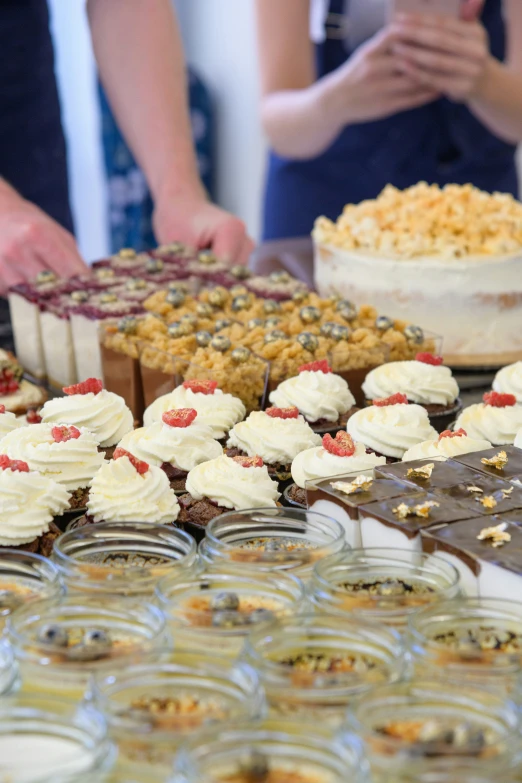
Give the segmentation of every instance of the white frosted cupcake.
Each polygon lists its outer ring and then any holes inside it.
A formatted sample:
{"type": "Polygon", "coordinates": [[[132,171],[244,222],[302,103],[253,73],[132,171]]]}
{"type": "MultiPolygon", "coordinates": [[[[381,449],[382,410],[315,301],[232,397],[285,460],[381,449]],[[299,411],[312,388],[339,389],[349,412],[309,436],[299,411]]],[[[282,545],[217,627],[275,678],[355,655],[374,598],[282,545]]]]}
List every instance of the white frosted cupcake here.
{"type": "Polygon", "coordinates": [[[309,425],[299,413],[297,407],[283,409],[271,407],[265,411],[252,412],[245,421],[237,423],[231,431],[227,444],[227,454],[234,456],[260,457],[268,468],[269,474],[280,481],[289,480],[291,473],[291,463],[300,452],[321,444],[321,437],[313,431],[309,425]]]}
{"type": "Polygon", "coordinates": [[[522,429],[522,405],[517,405],[515,396],[510,394],[502,394],[494,391],[485,394],[482,403],[472,405],[464,409],[458,418],[455,427],[456,429],[463,428],[471,438],[488,440],[493,446],[510,445],[514,443],[518,432],[522,429]]]}
{"type": "Polygon", "coordinates": [[[54,541],[61,532],[53,523],[53,518],[62,514],[69,506],[70,495],[65,487],[35,471],[30,471],[27,463],[19,460],[12,460],[4,453],[0,458],[0,546],[22,548],[48,557],[51,553],[54,541]]]}
{"type": "Polygon", "coordinates": [[[454,432],[448,431],[442,432],[438,439],[423,442],[414,446],[406,452],[403,458],[403,462],[424,459],[447,460],[467,453],[483,451],[491,448],[492,444],[486,440],[473,438],[468,435],[465,430],[459,429],[454,432]]]}
{"type": "Polygon", "coordinates": [[[118,445],[150,465],[162,468],[168,477],[172,488],[177,491],[185,489],[185,483],[188,472],[203,462],[220,456],[223,452],[221,444],[214,439],[211,427],[200,422],[197,412],[192,409],[178,409],[164,413],[161,420],[147,427],[140,428],[127,434],[118,445]]]}
{"type": "Polygon", "coordinates": [[[98,439],[101,448],[108,449],[117,445],[124,435],[131,431],[134,425],[133,415],[122,397],[103,389],[102,381],[95,379],[88,379],[87,381],[62,389],[67,396],[50,400],[44,405],[40,414],[44,423],[51,423],[73,425],[86,428],[98,439]]]}
{"type": "Polygon", "coordinates": [[[168,394],[161,396],[148,407],[144,414],[144,425],[148,426],[160,420],[164,412],[175,409],[186,408],[197,410],[199,422],[207,425],[212,428],[214,438],[219,440],[224,438],[232,427],[246,416],[246,408],[240,399],[217,388],[217,383],[213,381],[202,381],[193,380],[185,382],[168,394]]]}
{"type": "Polygon", "coordinates": [[[427,412],[422,406],[408,403],[405,394],[396,394],[389,398],[376,401],[373,405],[355,413],[348,421],[347,430],[354,440],[359,441],[380,456],[384,456],[391,461],[401,460],[406,452],[417,444],[429,440],[435,440],[438,436],[437,431],[431,426],[427,412]]]}
{"type": "Polygon", "coordinates": [[[15,414],[7,410],[3,404],[0,404],[0,441],[9,433],[25,425],[24,420],[15,416],[15,414]]]}
{"type": "Polygon", "coordinates": [[[104,462],[104,454],[99,452],[97,439],[87,430],[69,426],[40,423],[14,430],[2,439],[1,450],[12,459],[25,461],[31,470],[36,471],[64,486],[72,495],[70,503],[72,509],[85,507],[92,479],[104,462]]]}
{"type": "Polygon", "coordinates": [[[493,382],[493,390],[502,394],[511,394],[515,396],[518,403],[522,403],[522,360],[513,364],[507,366],[498,371],[493,382]]]}
{"type": "Polygon", "coordinates": [[[328,434],[324,436],[322,446],[313,448],[303,451],[294,458],[291,470],[294,483],[287,489],[287,496],[290,501],[298,505],[306,505],[306,482],[351,473],[359,473],[387,463],[386,458],[367,451],[365,446],[361,443],[355,443],[349,434],[341,431],[333,438],[328,434]]]}
{"type": "Polygon", "coordinates": [[[166,474],[159,468],[149,465],[122,449],[117,448],[114,453],[114,459],[105,463],[93,479],[85,518],[79,524],[94,522],[138,522],[167,525],[174,523],[179,516],[179,506],[175,493],[170,487],[166,474]]]}

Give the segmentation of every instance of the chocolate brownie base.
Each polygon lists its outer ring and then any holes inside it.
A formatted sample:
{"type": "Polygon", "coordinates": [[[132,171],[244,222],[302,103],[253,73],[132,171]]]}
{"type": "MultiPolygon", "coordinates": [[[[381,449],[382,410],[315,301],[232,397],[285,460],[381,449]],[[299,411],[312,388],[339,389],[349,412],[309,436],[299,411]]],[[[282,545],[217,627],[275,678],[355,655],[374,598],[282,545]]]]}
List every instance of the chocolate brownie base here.
{"type": "Polygon", "coordinates": [[[160,466],[169,479],[171,488],[176,492],[186,492],[186,479],[188,475],[188,472],[177,468],[169,463],[164,463],[160,466]]]}
{"type": "Polygon", "coordinates": [[[360,410],[359,408],[354,406],[353,408],[341,415],[337,421],[333,422],[325,419],[321,419],[315,422],[308,422],[314,431],[319,434],[325,434],[335,432],[341,429],[346,429],[347,423],[351,416],[360,410]]]}
{"type": "MultiPolygon", "coordinates": [[[[291,477],[291,463],[285,464],[275,463],[277,464],[266,464],[270,478],[279,482],[287,482],[291,477]]],[[[233,458],[237,456],[247,457],[250,456],[238,448],[226,448],[225,453],[228,457],[233,458]]]]}
{"type": "Polygon", "coordinates": [[[305,508],[307,507],[307,501],[306,490],[297,486],[294,482],[285,490],[284,496],[285,500],[292,506],[297,506],[305,508]]]}
{"type": "Polygon", "coordinates": [[[48,558],[51,556],[53,549],[55,540],[61,535],[61,532],[57,526],[52,522],[49,527],[49,531],[33,541],[34,542],[17,547],[17,549],[31,553],[38,554],[48,558]]]}
{"type": "Polygon", "coordinates": [[[200,500],[195,499],[189,494],[179,497],[180,511],[176,524],[186,530],[189,534],[193,536],[198,543],[205,537],[205,529],[211,520],[232,509],[221,507],[207,498],[200,500]]]}
{"type": "Polygon", "coordinates": [[[81,510],[85,508],[87,504],[89,497],[89,488],[85,487],[73,491],[70,501],[70,508],[72,511],[81,510]]]}
{"type": "Polygon", "coordinates": [[[106,447],[99,447],[98,451],[105,454],[105,459],[109,460],[113,459],[114,453],[117,447],[116,445],[112,445],[114,446],[106,447]]]}

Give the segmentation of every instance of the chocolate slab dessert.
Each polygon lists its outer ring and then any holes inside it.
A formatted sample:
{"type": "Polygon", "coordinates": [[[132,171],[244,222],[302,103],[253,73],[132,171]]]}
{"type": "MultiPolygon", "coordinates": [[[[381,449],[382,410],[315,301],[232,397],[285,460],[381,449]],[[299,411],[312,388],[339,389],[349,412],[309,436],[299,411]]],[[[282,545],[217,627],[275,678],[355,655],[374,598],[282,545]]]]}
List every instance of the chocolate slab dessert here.
{"type": "Polygon", "coordinates": [[[510,445],[506,446],[494,447],[482,452],[474,452],[456,457],[454,461],[478,471],[490,475],[510,481],[517,480],[522,481],[522,449],[510,445]]]}
{"type": "Polygon", "coordinates": [[[454,460],[445,461],[432,459],[423,459],[414,461],[383,465],[376,468],[376,476],[390,478],[400,481],[408,485],[430,491],[439,488],[443,489],[458,484],[468,482],[472,483],[481,475],[482,471],[469,467],[454,460]]]}

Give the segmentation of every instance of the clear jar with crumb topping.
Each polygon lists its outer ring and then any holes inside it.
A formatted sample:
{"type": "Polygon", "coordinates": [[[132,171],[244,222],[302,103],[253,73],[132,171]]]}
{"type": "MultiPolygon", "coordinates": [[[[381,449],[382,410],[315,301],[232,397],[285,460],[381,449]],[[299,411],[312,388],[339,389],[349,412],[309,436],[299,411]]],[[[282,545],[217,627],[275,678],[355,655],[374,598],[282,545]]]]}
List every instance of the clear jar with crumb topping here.
{"type": "Polygon", "coordinates": [[[250,666],[213,656],[189,652],[172,654],[166,662],[165,657],[126,669],[110,677],[97,678],[93,687],[93,702],[106,718],[111,739],[118,745],[119,752],[116,774],[122,776],[150,771],[167,776],[171,770],[176,752],[188,738],[206,727],[259,718],[264,708],[264,698],[257,674],[250,666]]]}
{"type": "Polygon", "coordinates": [[[410,550],[369,548],[353,550],[345,555],[329,558],[316,564],[310,586],[311,603],[319,610],[337,614],[358,616],[401,629],[406,625],[408,617],[426,606],[444,599],[450,599],[460,595],[459,574],[453,566],[435,555],[412,554],[410,550]]]}
{"type": "Polygon", "coordinates": [[[0,548],[0,635],[3,630],[8,617],[14,610],[31,600],[56,598],[64,592],[63,586],[58,569],[46,557],[10,548],[0,548]]]}
{"type": "Polygon", "coordinates": [[[8,641],[0,639],[0,697],[5,695],[11,692],[15,683],[17,669],[15,664],[14,655],[11,646],[6,642],[8,641]]]}
{"type": "Polygon", "coordinates": [[[514,703],[484,689],[458,688],[450,682],[414,680],[409,682],[379,687],[367,694],[350,708],[346,725],[347,731],[355,732],[363,740],[372,771],[372,780],[376,783],[403,783],[406,774],[414,781],[430,781],[446,774],[460,775],[457,780],[465,779],[466,775],[482,775],[489,780],[506,781],[520,765],[520,714],[514,703]]]}
{"type": "Polygon", "coordinates": [[[68,591],[102,595],[107,593],[124,596],[152,596],[159,580],[166,576],[187,574],[197,569],[197,550],[195,542],[186,532],[167,526],[142,523],[101,523],[72,530],[59,538],[54,547],[53,558],[62,574],[68,591]]]}
{"type": "Polygon", "coordinates": [[[81,705],[49,695],[21,694],[0,700],[0,780],[17,783],[99,783],[107,781],[115,761],[115,746],[108,740],[106,723],[100,713],[91,706],[81,705]]]}
{"type": "Polygon", "coordinates": [[[7,633],[18,663],[22,692],[52,694],[71,699],[81,699],[88,689],[91,677],[95,672],[113,673],[125,666],[140,662],[146,655],[166,647],[167,639],[164,614],[155,606],[143,603],[125,602],[71,595],[56,601],[38,601],[18,610],[9,618],[7,633]]]}
{"type": "Polygon", "coordinates": [[[284,619],[252,633],[245,643],[244,659],[259,672],[271,713],[276,716],[290,716],[306,721],[334,726],[341,725],[347,706],[361,694],[368,692],[378,685],[395,682],[403,677],[407,668],[404,644],[395,630],[369,622],[344,620],[328,615],[314,615],[298,618],[284,619]]]}
{"type": "Polygon", "coordinates": [[[274,572],[262,575],[255,571],[244,575],[233,569],[229,570],[221,568],[178,579],[167,578],[161,581],[156,590],[157,601],[165,616],[177,649],[207,651],[212,648],[219,655],[234,657],[240,654],[247,636],[253,629],[279,618],[298,615],[306,608],[307,599],[303,583],[292,574],[274,572]]]}
{"type": "Polygon", "coordinates": [[[358,783],[368,783],[367,763],[363,755],[360,741],[355,737],[346,735],[341,739],[336,738],[325,727],[270,719],[250,726],[231,725],[225,729],[207,733],[196,738],[180,751],[176,760],[172,783],[265,783],[358,783]]]}
{"type": "Polygon", "coordinates": [[[334,520],[316,512],[284,508],[274,508],[227,512],[212,520],[206,528],[206,536],[200,546],[200,558],[207,564],[213,566],[226,564],[244,570],[245,566],[257,572],[278,571],[290,571],[305,580],[310,577],[314,564],[321,559],[339,553],[348,548],[342,526],[334,520]]]}
{"type": "Polygon", "coordinates": [[[489,688],[498,694],[502,693],[520,703],[522,696],[522,602],[483,598],[467,598],[453,601],[446,601],[423,610],[409,619],[408,638],[415,675],[421,677],[440,677],[457,682],[459,686],[472,685],[489,688]]]}

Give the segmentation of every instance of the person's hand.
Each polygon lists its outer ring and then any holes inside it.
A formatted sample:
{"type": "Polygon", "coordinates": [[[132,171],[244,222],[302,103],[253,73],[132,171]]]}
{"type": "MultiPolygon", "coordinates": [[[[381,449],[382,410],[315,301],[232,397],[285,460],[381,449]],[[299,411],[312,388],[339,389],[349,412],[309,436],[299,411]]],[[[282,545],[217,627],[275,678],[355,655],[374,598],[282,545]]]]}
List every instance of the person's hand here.
{"type": "Polygon", "coordinates": [[[43,270],[52,270],[58,276],[68,277],[80,273],[85,273],[87,269],[80,256],[73,236],[37,207],[24,199],[4,183],[0,183],[0,295],[5,294],[10,286],[33,279],[43,270]]]}
{"type": "Polygon", "coordinates": [[[338,72],[337,90],[346,116],[341,117],[344,124],[377,120],[424,105],[438,98],[440,93],[432,86],[424,86],[399,69],[393,49],[396,42],[396,32],[391,28],[385,28],[357,50],[347,62],[338,72]]]}
{"type": "Polygon", "coordinates": [[[398,58],[401,71],[415,81],[419,86],[435,90],[455,101],[464,102],[472,98],[479,92],[491,58],[487,33],[482,24],[478,21],[476,12],[482,5],[482,0],[467,0],[461,20],[442,16],[420,15],[411,15],[399,16],[394,22],[392,28],[398,39],[394,46],[394,51],[398,58]]]}
{"type": "Polygon", "coordinates": [[[200,250],[211,249],[216,256],[230,264],[246,265],[254,248],[254,243],[247,234],[244,222],[209,202],[203,197],[186,198],[182,195],[175,198],[162,200],[156,207],[154,214],[154,229],[157,240],[163,244],[175,241],[181,241],[200,250]]]}

